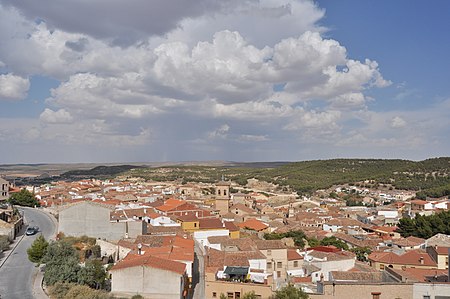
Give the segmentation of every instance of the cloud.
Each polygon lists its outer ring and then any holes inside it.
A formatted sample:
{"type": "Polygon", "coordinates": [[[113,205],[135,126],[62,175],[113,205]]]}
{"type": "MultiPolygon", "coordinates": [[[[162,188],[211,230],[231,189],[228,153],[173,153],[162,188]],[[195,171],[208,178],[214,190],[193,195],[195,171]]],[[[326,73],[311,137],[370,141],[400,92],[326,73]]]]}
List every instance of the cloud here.
{"type": "Polygon", "coordinates": [[[243,134],[245,135],[240,135],[238,138],[239,141],[248,142],[257,142],[268,141],[269,139],[267,136],[263,135],[257,135],[243,134]]]}
{"type": "Polygon", "coordinates": [[[19,76],[16,76],[12,74],[0,74],[0,100],[21,100],[25,98],[30,87],[30,83],[28,78],[23,78],[19,76]]]}
{"type": "Polygon", "coordinates": [[[41,114],[39,119],[45,123],[57,124],[70,123],[73,121],[73,118],[69,112],[68,112],[64,109],[59,109],[58,111],[54,111],[50,109],[46,108],[41,114]]]}
{"type": "MultiPolygon", "coordinates": [[[[436,125],[420,117],[397,111],[377,114],[368,103],[373,95],[372,90],[388,86],[392,83],[383,77],[377,63],[369,59],[356,60],[339,41],[323,36],[327,29],[319,24],[325,13],[314,1],[264,0],[226,1],[202,0],[189,3],[179,0],[154,6],[158,1],[133,0],[129,2],[96,0],[88,5],[69,0],[44,8],[48,0],[38,4],[28,0],[18,2],[7,0],[0,3],[0,40],[0,69],[8,75],[27,80],[33,76],[55,78],[61,83],[51,90],[38,119],[19,130],[14,140],[19,145],[23,136],[29,136],[28,142],[51,144],[66,149],[71,146],[86,156],[92,148],[124,147],[127,143],[139,159],[232,159],[241,154],[250,159],[274,159],[285,160],[303,154],[318,154],[316,144],[337,144],[346,150],[375,140],[387,146],[413,140],[413,133],[402,137],[405,132],[399,129],[406,118],[415,132],[427,132],[436,125]]],[[[14,130],[0,130],[1,138],[11,138],[14,130]]],[[[117,150],[114,157],[127,157],[128,152],[117,150]]],[[[21,98],[27,95],[29,83],[22,89],[21,98]]],[[[424,133],[415,140],[432,138],[424,133]]]]}
{"type": "Polygon", "coordinates": [[[207,14],[226,10],[236,1],[232,0],[202,0],[192,1],[174,0],[170,1],[160,0],[149,1],[143,0],[133,0],[125,2],[117,0],[94,0],[87,2],[81,2],[73,0],[65,0],[56,4],[48,0],[43,0],[38,3],[34,1],[16,1],[4,0],[2,5],[14,7],[29,18],[43,20],[51,27],[73,33],[81,33],[89,35],[95,38],[108,40],[116,44],[128,45],[152,35],[162,35],[179,26],[181,20],[188,18],[193,18],[207,14]]]}
{"type": "Polygon", "coordinates": [[[230,129],[230,126],[226,124],[223,124],[223,125],[213,131],[208,132],[208,138],[211,139],[223,139],[227,138],[228,133],[230,129]]]}
{"type": "Polygon", "coordinates": [[[407,124],[407,122],[402,118],[398,116],[396,116],[392,118],[390,125],[393,128],[402,128],[406,126],[407,124]]]}

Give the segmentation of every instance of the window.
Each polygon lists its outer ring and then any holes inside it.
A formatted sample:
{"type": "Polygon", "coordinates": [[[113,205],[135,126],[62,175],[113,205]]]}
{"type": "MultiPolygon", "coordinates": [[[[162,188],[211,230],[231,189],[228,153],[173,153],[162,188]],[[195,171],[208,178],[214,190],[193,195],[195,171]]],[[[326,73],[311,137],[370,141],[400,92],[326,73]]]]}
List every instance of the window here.
{"type": "Polygon", "coordinates": [[[194,227],[197,227],[197,223],[194,223],[194,227]]]}
{"type": "Polygon", "coordinates": [[[424,294],[423,299],[431,299],[431,296],[427,295],[425,295],[424,294]]]}
{"type": "Polygon", "coordinates": [[[271,250],[269,248],[267,251],[267,255],[271,255],[271,250]]]}
{"type": "Polygon", "coordinates": [[[372,292],[371,295],[372,295],[372,299],[380,299],[381,292],[372,292]]]}
{"type": "Polygon", "coordinates": [[[272,263],[271,262],[267,262],[267,269],[271,269],[272,267],[272,263]]]}
{"type": "Polygon", "coordinates": [[[226,196],[227,191],[225,189],[223,192],[224,197],[225,196],[226,196]]]}
{"type": "Polygon", "coordinates": [[[227,298],[229,299],[233,299],[234,298],[234,294],[231,292],[227,292],[227,298]]]}
{"type": "Polygon", "coordinates": [[[294,267],[298,267],[298,261],[294,261],[294,267]]]}
{"type": "Polygon", "coordinates": [[[277,277],[280,278],[281,276],[281,271],[277,271],[277,277]]]}
{"type": "Polygon", "coordinates": [[[217,297],[217,293],[216,292],[212,292],[212,297],[215,298],[217,297]]]}
{"type": "Polygon", "coordinates": [[[380,270],[384,270],[385,267],[384,264],[380,264],[380,270]]]}
{"type": "Polygon", "coordinates": [[[277,268],[282,268],[282,262],[277,262],[277,268]]]}
{"type": "Polygon", "coordinates": [[[235,292],[235,299],[240,299],[241,298],[240,293],[241,292],[235,292]]]}

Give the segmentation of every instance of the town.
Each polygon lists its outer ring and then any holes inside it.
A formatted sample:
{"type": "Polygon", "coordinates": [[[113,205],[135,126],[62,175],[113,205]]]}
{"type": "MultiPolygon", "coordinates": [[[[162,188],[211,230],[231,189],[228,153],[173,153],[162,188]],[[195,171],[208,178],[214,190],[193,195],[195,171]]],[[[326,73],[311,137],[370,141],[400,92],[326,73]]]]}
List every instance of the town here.
{"type": "MultiPolygon", "coordinates": [[[[130,298],[137,295],[147,298],[270,298],[285,288],[295,288],[310,298],[447,298],[450,293],[449,274],[450,236],[439,232],[425,239],[411,235],[404,237],[399,227],[402,218],[426,217],[448,212],[450,203],[447,197],[423,200],[416,198],[416,192],[396,189],[388,186],[374,188],[370,181],[340,185],[316,191],[309,197],[272,184],[251,178],[244,187],[224,177],[214,183],[169,181],[165,182],[147,181],[138,177],[118,177],[114,179],[87,179],[75,181],[57,181],[38,186],[24,186],[25,190],[34,196],[39,205],[37,209],[57,219],[57,229],[52,239],[91,237],[101,249],[100,256],[109,263],[108,274],[111,294],[120,298],[130,298]]],[[[13,241],[28,224],[19,215],[15,215],[5,200],[22,189],[0,177],[2,208],[0,212],[0,233],[13,241]]]]}

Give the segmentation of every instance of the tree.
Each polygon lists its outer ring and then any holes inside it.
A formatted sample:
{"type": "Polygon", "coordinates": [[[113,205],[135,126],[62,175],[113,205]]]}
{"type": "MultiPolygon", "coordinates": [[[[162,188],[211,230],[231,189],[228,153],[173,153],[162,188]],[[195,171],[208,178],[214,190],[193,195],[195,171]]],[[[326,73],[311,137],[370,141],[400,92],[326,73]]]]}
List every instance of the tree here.
{"type": "Polygon", "coordinates": [[[73,285],[68,291],[64,298],[77,299],[84,299],[88,298],[97,299],[108,299],[112,297],[107,293],[105,291],[95,290],[92,289],[87,286],[81,285],[73,285]]]}
{"type": "Polygon", "coordinates": [[[402,218],[399,222],[397,231],[404,237],[413,236],[427,239],[434,235],[438,233],[450,234],[450,211],[444,211],[428,216],[416,215],[414,219],[406,218],[402,218]]]}
{"type": "Polygon", "coordinates": [[[76,283],[78,280],[78,273],[80,269],[78,253],[74,248],[67,243],[63,241],[57,241],[49,244],[47,248],[46,253],[42,259],[42,262],[46,264],[44,276],[44,280],[47,285],[52,285],[57,282],[76,283]]]}
{"type": "Polygon", "coordinates": [[[35,198],[34,194],[23,188],[20,192],[16,193],[14,193],[10,196],[9,201],[11,205],[16,205],[32,207],[37,206],[39,207],[40,205],[39,201],[35,198]]]}
{"type": "Polygon", "coordinates": [[[306,237],[303,231],[299,230],[295,231],[291,231],[284,233],[265,233],[264,235],[264,239],[269,240],[279,240],[285,238],[291,238],[294,240],[294,244],[300,248],[304,248],[305,244],[305,241],[306,237]]]}
{"type": "Polygon", "coordinates": [[[331,237],[326,237],[320,241],[320,245],[325,246],[332,245],[336,247],[344,250],[348,250],[349,249],[348,245],[344,242],[340,240],[333,236],[331,237]]]}
{"type": "Polygon", "coordinates": [[[320,245],[320,241],[318,239],[314,238],[308,238],[307,240],[309,248],[310,247],[316,247],[320,245]]]}
{"type": "Polygon", "coordinates": [[[354,253],[355,253],[357,260],[364,262],[367,262],[368,260],[368,255],[370,255],[372,251],[370,248],[371,247],[365,246],[367,247],[355,247],[349,250],[354,253]]]}
{"type": "Polygon", "coordinates": [[[78,273],[78,283],[80,284],[87,285],[92,288],[96,289],[103,288],[105,283],[105,279],[107,278],[106,272],[101,262],[97,260],[89,260],[85,262],[85,266],[80,269],[78,273]]]}
{"type": "Polygon", "coordinates": [[[43,235],[39,235],[34,241],[31,246],[31,247],[27,249],[28,258],[31,262],[40,264],[45,254],[46,254],[47,248],[49,244],[45,239],[43,235]]]}
{"type": "Polygon", "coordinates": [[[407,218],[401,218],[399,221],[397,230],[395,231],[399,233],[404,237],[408,237],[414,234],[416,229],[415,226],[413,219],[407,218]]]}
{"type": "Polygon", "coordinates": [[[309,297],[304,291],[298,288],[291,284],[286,285],[288,286],[283,287],[275,292],[275,295],[272,297],[275,299],[308,299],[309,297]]]}

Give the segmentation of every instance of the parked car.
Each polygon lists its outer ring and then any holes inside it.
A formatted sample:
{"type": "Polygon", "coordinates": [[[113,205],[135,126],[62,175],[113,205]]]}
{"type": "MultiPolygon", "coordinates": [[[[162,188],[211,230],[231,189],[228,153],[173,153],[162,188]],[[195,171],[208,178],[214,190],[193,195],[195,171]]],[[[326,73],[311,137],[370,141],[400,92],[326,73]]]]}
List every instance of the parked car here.
{"type": "Polygon", "coordinates": [[[40,229],[36,226],[32,226],[34,227],[28,227],[26,231],[26,235],[32,235],[36,234],[39,230],[40,229]]]}

